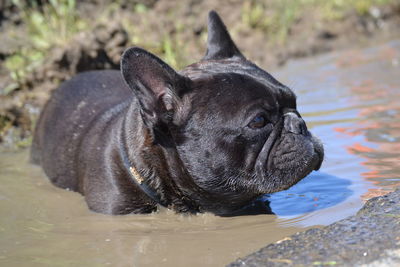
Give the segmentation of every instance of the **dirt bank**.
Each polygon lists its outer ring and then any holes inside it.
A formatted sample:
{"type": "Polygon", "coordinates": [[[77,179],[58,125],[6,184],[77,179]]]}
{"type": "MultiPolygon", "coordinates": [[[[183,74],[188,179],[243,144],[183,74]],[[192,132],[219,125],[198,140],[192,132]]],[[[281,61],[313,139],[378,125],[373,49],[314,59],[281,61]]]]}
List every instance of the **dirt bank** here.
{"type": "Polygon", "coordinates": [[[228,265],[229,267],[258,266],[398,266],[400,263],[400,244],[399,240],[400,232],[400,188],[398,190],[387,195],[370,199],[360,211],[355,215],[330,225],[321,229],[311,229],[305,232],[298,233],[261,249],[255,253],[228,265]]]}
{"type": "Polygon", "coordinates": [[[304,1],[246,1],[230,0],[223,4],[211,0],[173,1],[162,0],[156,1],[119,1],[119,6],[111,1],[92,0],[94,1],[79,1],[76,6],[64,7],[68,12],[59,14],[54,7],[47,8],[46,1],[36,1],[40,7],[37,13],[33,7],[22,7],[9,4],[2,6],[0,17],[0,37],[2,41],[0,48],[0,142],[4,147],[29,146],[32,131],[41,108],[52,91],[64,80],[81,71],[97,69],[118,69],[120,55],[125,48],[134,45],[143,47],[158,55],[178,69],[201,58],[205,51],[206,29],[206,18],[209,10],[216,9],[223,18],[240,48],[247,57],[268,70],[275,68],[293,58],[304,57],[339,49],[369,45],[400,37],[400,2],[387,0],[385,4],[375,5],[373,0],[350,1],[361,5],[345,4],[338,6],[322,4],[316,5],[296,4],[304,1]],[[51,20],[53,12],[56,19],[54,25],[46,24],[46,20],[51,20]]]}

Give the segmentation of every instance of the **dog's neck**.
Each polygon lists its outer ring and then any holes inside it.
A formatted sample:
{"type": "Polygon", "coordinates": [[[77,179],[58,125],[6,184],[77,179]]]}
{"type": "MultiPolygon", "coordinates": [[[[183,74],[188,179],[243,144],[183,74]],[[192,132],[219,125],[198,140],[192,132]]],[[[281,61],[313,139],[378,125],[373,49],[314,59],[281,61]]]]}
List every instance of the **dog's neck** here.
{"type": "Polygon", "coordinates": [[[183,175],[182,169],[178,164],[179,158],[175,147],[165,148],[160,145],[155,145],[149,129],[146,126],[140,113],[139,104],[134,100],[128,110],[122,123],[121,136],[122,143],[120,149],[124,164],[131,176],[133,182],[139,187],[141,191],[157,204],[179,211],[186,212],[198,212],[201,208],[196,200],[201,198],[196,196],[202,192],[196,192],[200,189],[186,171],[183,175]],[[194,190],[187,191],[183,191],[182,188],[187,188],[189,182],[194,190]],[[162,163],[169,162],[166,164],[162,163]]]}

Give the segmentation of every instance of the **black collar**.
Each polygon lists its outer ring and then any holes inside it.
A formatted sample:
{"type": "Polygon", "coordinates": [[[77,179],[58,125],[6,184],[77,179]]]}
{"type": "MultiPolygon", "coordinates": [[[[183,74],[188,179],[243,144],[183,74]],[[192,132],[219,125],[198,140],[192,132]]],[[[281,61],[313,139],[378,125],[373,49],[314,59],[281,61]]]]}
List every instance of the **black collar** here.
{"type": "Polygon", "coordinates": [[[168,207],[168,205],[161,197],[158,193],[147,185],[145,179],[139,172],[130,162],[127,155],[126,151],[122,148],[121,149],[122,157],[124,164],[126,168],[129,172],[131,179],[141,190],[144,193],[157,204],[159,204],[164,207],[168,207]]]}
{"type": "Polygon", "coordinates": [[[129,173],[131,174],[131,178],[144,193],[155,202],[165,207],[169,206],[162,200],[160,195],[154,190],[147,185],[144,177],[138,172],[136,168],[131,165],[129,167],[129,173]]]}

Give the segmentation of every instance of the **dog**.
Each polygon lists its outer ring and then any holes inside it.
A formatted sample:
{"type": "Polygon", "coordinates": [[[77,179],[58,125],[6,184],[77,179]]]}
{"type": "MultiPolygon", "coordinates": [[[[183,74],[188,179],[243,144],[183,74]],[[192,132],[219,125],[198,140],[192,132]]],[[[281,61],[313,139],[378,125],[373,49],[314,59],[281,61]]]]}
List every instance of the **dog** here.
{"type": "Polygon", "coordinates": [[[287,189],[299,181],[312,171],[320,168],[324,155],[323,146],[319,140],[308,131],[305,123],[296,108],[296,96],[288,87],[280,83],[269,74],[245,58],[232,40],[220,17],[215,11],[210,11],[208,21],[207,54],[197,63],[192,64],[178,72],[154,55],[140,48],[132,47],[126,50],[121,57],[121,71],[111,70],[85,72],[77,75],[56,89],[42,111],[35,130],[31,153],[31,162],[41,165],[52,183],[58,187],[82,193],[90,210],[101,213],[111,214],[152,213],[162,205],[179,213],[191,213],[210,212],[222,216],[232,214],[246,206],[261,195],[287,189]]]}

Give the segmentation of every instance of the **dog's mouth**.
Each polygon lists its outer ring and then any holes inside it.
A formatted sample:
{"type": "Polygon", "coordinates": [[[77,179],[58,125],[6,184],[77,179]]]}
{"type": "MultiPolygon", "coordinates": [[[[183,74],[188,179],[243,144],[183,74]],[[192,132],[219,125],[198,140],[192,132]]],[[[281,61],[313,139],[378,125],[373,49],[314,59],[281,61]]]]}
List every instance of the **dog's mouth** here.
{"type": "Polygon", "coordinates": [[[304,122],[300,119],[305,127],[299,132],[292,131],[287,125],[285,119],[281,119],[274,127],[273,130],[263,146],[255,162],[255,172],[257,177],[262,185],[259,188],[260,193],[271,193],[287,189],[298,182],[314,170],[318,170],[322,163],[324,155],[323,147],[319,139],[311,134],[306,128],[304,122]]]}
{"type": "Polygon", "coordinates": [[[265,167],[265,163],[269,161],[271,151],[281,132],[283,127],[283,120],[281,120],[274,126],[273,130],[266,141],[259,154],[256,160],[256,164],[255,169],[257,176],[260,177],[265,178],[266,172],[265,167]]]}

